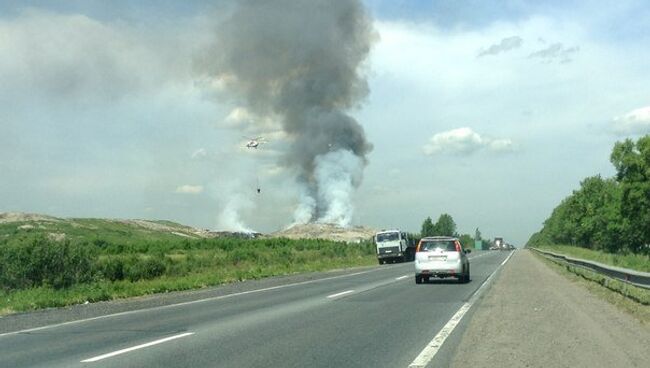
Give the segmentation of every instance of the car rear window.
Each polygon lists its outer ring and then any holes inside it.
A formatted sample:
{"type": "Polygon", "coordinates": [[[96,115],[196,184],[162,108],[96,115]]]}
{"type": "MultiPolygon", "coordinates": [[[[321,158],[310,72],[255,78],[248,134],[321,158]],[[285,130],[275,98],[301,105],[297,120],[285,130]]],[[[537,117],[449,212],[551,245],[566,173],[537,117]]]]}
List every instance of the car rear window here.
{"type": "Polygon", "coordinates": [[[456,251],[456,245],[454,240],[441,240],[429,241],[423,240],[420,245],[420,251],[429,251],[440,248],[444,251],[456,251]]]}

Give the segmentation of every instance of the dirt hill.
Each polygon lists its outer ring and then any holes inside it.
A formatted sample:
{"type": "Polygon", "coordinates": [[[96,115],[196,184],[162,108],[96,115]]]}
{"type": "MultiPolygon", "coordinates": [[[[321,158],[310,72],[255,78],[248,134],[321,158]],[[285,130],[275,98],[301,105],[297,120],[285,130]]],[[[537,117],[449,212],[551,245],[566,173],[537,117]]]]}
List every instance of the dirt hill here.
{"type": "Polygon", "coordinates": [[[0,213],[0,238],[7,238],[24,233],[41,233],[58,240],[68,239],[89,239],[102,238],[106,240],[125,243],[135,242],[143,240],[155,240],[176,239],[180,237],[193,239],[223,237],[250,237],[258,234],[249,234],[226,232],[217,232],[209,230],[196,228],[168,221],[159,220],[123,219],[68,218],[59,218],[45,215],[14,212],[0,213]]]}
{"type": "Polygon", "coordinates": [[[343,241],[353,243],[359,242],[363,240],[370,240],[374,235],[376,230],[371,228],[362,226],[348,227],[341,227],[335,224],[315,223],[310,224],[295,225],[287,229],[270,234],[271,237],[284,237],[292,239],[324,239],[338,241],[343,241]]]}

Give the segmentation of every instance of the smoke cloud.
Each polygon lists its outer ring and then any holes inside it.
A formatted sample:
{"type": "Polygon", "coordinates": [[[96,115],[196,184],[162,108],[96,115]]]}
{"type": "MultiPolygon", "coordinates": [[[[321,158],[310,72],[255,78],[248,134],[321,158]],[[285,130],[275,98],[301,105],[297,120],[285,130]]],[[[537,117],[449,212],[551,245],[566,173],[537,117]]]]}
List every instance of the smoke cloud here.
{"type": "Polygon", "coordinates": [[[363,74],[362,63],[368,54],[375,35],[370,18],[358,0],[251,0],[238,3],[216,27],[214,43],[197,62],[197,67],[210,78],[236,103],[245,107],[250,113],[262,118],[271,118],[279,122],[290,142],[280,164],[293,170],[302,189],[294,220],[298,223],[318,221],[349,225],[353,211],[352,198],[354,190],[360,185],[367,155],[372,149],[360,124],[345,111],[355,107],[368,92],[368,86],[363,74]]]}

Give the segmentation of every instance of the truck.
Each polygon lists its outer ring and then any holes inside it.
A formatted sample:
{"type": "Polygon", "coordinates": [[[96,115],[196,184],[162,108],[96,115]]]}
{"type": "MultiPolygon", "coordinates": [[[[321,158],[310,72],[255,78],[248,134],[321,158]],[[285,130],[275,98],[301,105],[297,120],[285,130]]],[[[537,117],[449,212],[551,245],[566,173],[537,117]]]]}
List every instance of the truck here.
{"type": "Polygon", "coordinates": [[[489,248],[491,249],[489,250],[510,250],[514,249],[514,247],[506,242],[504,241],[502,237],[497,237],[494,239],[493,246],[489,248]]]}
{"type": "Polygon", "coordinates": [[[374,239],[379,264],[412,261],[414,260],[415,252],[415,245],[413,240],[409,238],[405,232],[396,229],[394,230],[383,230],[375,234],[374,239]]]}
{"type": "Polygon", "coordinates": [[[498,250],[502,249],[505,244],[502,237],[496,237],[494,241],[495,249],[498,250]]]}

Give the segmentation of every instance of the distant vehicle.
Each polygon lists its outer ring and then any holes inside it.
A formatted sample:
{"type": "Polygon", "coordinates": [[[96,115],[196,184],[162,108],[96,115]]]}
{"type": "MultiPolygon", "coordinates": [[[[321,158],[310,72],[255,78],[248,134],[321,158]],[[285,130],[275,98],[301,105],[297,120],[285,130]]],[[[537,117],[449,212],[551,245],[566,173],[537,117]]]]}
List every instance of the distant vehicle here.
{"type": "Polygon", "coordinates": [[[459,240],[453,237],[426,237],[421,239],[416,249],[415,258],[415,280],[416,284],[420,284],[436,277],[440,278],[455,277],[462,283],[470,282],[470,264],[466,253],[471,253],[470,249],[464,250],[459,240]]]}
{"type": "Polygon", "coordinates": [[[376,233],[374,237],[376,248],[377,256],[379,264],[398,261],[401,262],[408,261],[412,261],[414,256],[415,250],[414,244],[411,242],[406,233],[399,230],[387,230],[376,233]]]}
{"type": "Polygon", "coordinates": [[[494,242],[494,246],[493,246],[495,250],[499,250],[503,248],[505,245],[505,243],[502,237],[495,237],[494,242]]]}
{"type": "Polygon", "coordinates": [[[505,240],[501,237],[496,237],[493,242],[489,249],[492,250],[513,250],[514,248],[515,247],[511,245],[504,241],[505,240]]]}

